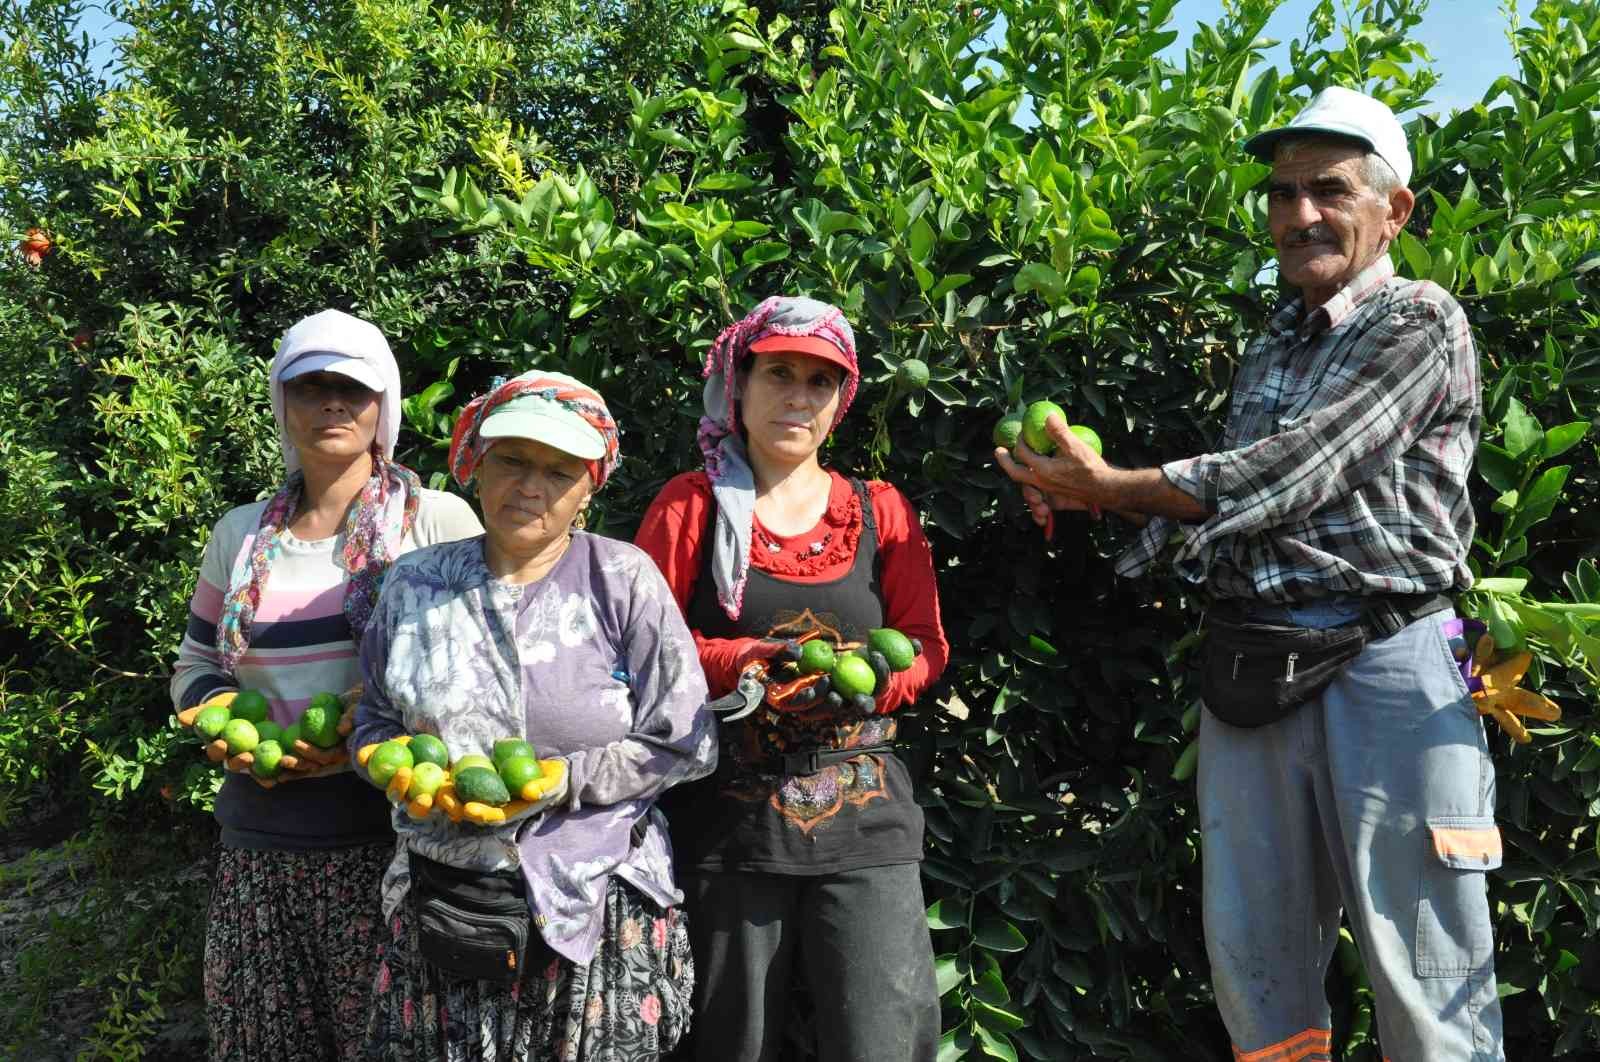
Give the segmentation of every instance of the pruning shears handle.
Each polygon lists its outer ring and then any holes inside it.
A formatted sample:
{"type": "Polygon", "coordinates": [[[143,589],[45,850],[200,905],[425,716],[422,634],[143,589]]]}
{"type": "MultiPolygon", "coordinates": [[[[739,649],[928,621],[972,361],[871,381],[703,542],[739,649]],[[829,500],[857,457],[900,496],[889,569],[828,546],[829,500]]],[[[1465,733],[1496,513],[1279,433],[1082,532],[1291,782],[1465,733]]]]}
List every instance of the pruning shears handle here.
{"type": "Polygon", "coordinates": [[[747,664],[741,672],[734,690],[708,703],[707,708],[725,722],[737,721],[752,714],[765,698],[767,670],[765,663],[757,661],[747,664]]]}

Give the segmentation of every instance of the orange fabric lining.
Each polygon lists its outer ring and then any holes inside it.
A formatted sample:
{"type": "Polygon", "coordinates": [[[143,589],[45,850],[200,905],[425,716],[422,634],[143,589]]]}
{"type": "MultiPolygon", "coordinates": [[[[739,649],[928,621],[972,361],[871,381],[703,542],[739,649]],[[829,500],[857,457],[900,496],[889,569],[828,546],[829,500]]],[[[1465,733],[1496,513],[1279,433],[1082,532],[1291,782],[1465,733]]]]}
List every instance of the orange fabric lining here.
{"type": "Polygon", "coordinates": [[[1234,1048],[1235,1062],[1331,1062],[1331,1029],[1308,1029],[1285,1040],[1251,1052],[1242,1052],[1234,1048]]]}
{"type": "Polygon", "coordinates": [[[1430,827],[1436,853],[1441,860],[1454,856],[1490,863],[1499,860],[1502,855],[1502,841],[1497,827],[1471,828],[1430,827]]]}

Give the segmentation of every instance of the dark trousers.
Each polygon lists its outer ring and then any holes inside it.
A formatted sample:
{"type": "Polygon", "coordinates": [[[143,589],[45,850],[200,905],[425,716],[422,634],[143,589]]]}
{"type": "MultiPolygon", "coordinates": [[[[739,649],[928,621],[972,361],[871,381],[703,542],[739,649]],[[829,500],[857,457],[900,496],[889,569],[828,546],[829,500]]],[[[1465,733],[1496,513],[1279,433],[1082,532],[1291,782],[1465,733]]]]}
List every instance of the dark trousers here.
{"type": "Polygon", "coordinates": [[[836,1062],[930,1062],[936,1057],[940,1031],[940,1008],[918,865],[904,864],[813,876],[738,873],[682,874],[696,974],[689,1057],[698,1062],[775,1062],[780,1056],[788,1005],[797,977],[804,977],[815,1003],[818,1058],[836,1062]]]}

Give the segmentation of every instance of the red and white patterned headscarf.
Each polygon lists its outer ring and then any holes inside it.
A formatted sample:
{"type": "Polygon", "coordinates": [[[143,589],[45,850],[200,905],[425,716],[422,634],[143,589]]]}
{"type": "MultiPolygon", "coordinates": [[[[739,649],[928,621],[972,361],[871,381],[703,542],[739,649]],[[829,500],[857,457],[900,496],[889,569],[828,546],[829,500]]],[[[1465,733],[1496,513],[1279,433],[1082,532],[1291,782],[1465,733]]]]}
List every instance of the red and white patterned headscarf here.
{"type": "Polygon", "coordinates": [[[735,390],[738,369],[751,353],[751,346],[771,337],[801,337],[825,340],[838,350],[840,356],[828,358],[845,369],[839,404],[830,429],[838,425],[857,393],[860,377],[853,330],[840,308],[808,297],[770,296],[748,315],[723,330],[712,344],[705,363],[704,412],[696,435],[718,506],[710,565],[719,603],[730,618],[739,618],[748,573],[755,500],[754,478],[744,443],[738,432],[738,414],[735,390]]]}
{"type": "Polygon", "coordinates": [[[534,370],[497,383],[485,394],[470,402],[459,417],[453,432],[448,465],[454,478],[464,486],[470,481],[494,440],[482,438],[481,431],[484,420],[497,408],[514,399],[530,396],[540,398],[585,421],[599,434],[605,445],[605,455],[585,463],[596,490],[603,486],[620,460],[619,432],[601,395],[591,387],[565,374],[534,370]]]}

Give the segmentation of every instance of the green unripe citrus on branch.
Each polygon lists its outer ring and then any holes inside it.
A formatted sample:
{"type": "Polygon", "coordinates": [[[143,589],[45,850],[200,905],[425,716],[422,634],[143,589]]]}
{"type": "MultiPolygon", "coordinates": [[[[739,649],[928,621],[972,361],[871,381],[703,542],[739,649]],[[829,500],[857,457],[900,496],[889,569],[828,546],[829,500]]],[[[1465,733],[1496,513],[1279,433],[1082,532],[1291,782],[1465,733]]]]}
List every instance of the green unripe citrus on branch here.
{"type": "Polygon", "coordinates": [[[897,370],[896,379],[901,388],[908,391],[919,391],[924,389],[928,386],[930,375],[928,367],[922,360],[915,358],[909,358],[902,362],[897,370]]]}
{"type": "Polygon", "coordinates": [[[1085,425],[1074,424],[1069,426],[1069,430],[1083,441],[1099,456],[1103,456],[1103,446],[1100,438],[1095,430],[1085,425]]]}
{"type": "Polygon", "coordinates": [[[1023,420],[1021,415],[1013,412],[1005,415],[995,424],[992,434],[992,440],[995,446],[1011,450],[1015,448],[1021,435],[1023,420]]]}

